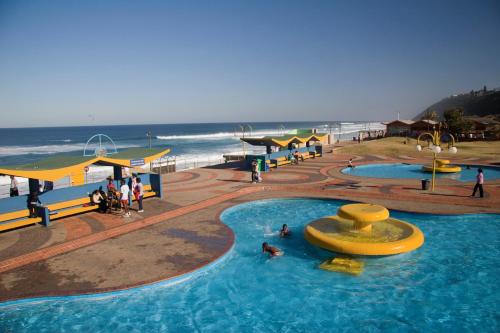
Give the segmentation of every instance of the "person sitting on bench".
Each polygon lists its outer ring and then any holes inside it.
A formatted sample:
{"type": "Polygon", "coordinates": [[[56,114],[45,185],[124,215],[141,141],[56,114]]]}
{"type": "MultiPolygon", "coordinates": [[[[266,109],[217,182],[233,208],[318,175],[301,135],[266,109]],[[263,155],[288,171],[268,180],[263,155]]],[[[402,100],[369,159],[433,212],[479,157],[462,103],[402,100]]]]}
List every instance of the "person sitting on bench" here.
{"type": "Polygon", "coordinates": [[[27,201],[29,213],[29,218],[35,218],[37,217],[37,213],[36,209],[41,203],[38,196],[38,192],[34,191],[36,192],[30,192],[30,195],[29,193],[27,201]]]}
{"type": "Polygon", "coordinates": [[[107,205],[106,201],[102,195],[99,190],[94,190],[96,191],[93,191],[91,196],[92,204],[94,205],[98,205],[99,207],[98,211],[102,213],[105,213],[107,209],[107,205]]]}

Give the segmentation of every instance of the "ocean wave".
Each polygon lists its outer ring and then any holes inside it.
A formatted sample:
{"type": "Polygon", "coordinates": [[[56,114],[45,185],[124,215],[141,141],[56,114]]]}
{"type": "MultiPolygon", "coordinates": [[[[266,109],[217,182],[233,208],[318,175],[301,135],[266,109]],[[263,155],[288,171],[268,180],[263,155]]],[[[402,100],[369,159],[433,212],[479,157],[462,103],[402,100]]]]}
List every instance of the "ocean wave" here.
{"type": "Polygon", "coordinates": [[[71,139],[56,139],[52,140],[48,140],[48,141],[53,142],[61,142],[68,143],[74,141],[71,139]]]}
{"type": "MultiPolygon", "coordinates": [[[[337,133],[341,130],[341,134],[345,134],[352,133],[363,130],[383,130],[387,127],[381,123],[376,122],[368,123],[346,123],[342,122],[341,124],[334,124],[331,128],[332,133],[337,133]]],[[[326,126],[319,127],[320,132],[327,133],[330,131],[330,127],[326,126]]]]}
{"type": "Polygon", "coordinates": [[[42,154],[52,154],[68,152],[83,150],[85,145],[83,144],[72,144],[70,145],[51,145],[29,146],[0,146],[0,156],[9,156],[20,155],[33,154],[37,155],[42,154]]]}
{"type": "MultiPolygon", "coordinates": [[[[233,139],[238,140],[242,136],[242,132],[219,132],[217,133],[196,134],[178,135],[158,135],[155,137],[159,140],[211,140],[233,139]]],[[[336,124],[332,129],[336,134],[341,127],[341,133],[346,134],[353,133],[362,130],[376,130],[386,128],[382,123],[351,123],[345,122],[340,125],[336,124]]],[[[286,134],[290,129],[281,130],[273,129],[267,129],[265,130],[260,130],[246,133],[246,136],[259,137],[270,135],[279,135],[286,134]]],[[[328,125],[320,125],[316,127],[323,133],[328,133],[329,131],[328,125]]]]}
{"type": "MultiPolygon", "coordinates": [[[[86,145],[82,143],[80,144],[49,145],[31,146],[0,146],[0,157],[5,156],[28,155],[28,154],[37,155],[42,155],[62,153],[78,151],[83,151],[86,145]]],[[[119,149],[124,148],[138,147],[138,145],[128,144],[122,144],[115,146],[119,149]]],[[[89,145],[88,149],[91,149],[96,146],[89,145]]]]}
{"type": "MultiPolygon", "coordinates": [[[[157,139],[162,140],[190,140],[194,139],[211,140],[215,140],[226,139],[231,138],[238,139],[242,136],[242,132],[219,132],[217,133],[198,134],[186,135],[172,135],[168,136],[164,135],[160,135],[156,136],[157,139]]],[[[247,133],[244,135],[253,137],[255,136],[278,135],[284,132],[277,130],[261,130],[259,131],[255,131],[247,133]]]]}

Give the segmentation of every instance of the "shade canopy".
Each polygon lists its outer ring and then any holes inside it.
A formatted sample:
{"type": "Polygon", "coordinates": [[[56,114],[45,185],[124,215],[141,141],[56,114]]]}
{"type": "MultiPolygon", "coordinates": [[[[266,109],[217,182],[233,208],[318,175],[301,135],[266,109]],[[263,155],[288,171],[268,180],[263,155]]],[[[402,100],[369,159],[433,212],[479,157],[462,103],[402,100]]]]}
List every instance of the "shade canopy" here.
{"type": "Polygon", "coordinates": [[[302,143],[306,143],[310,141],[319,141],[323,139],[327,134],[307,133],[302,134],[289,134],[281,136],[267,136],[260,138],[255,138],[249,137],[245,138],[241,138],[241,140],[255,146],[270,146],[287,147],[289,144],[294,143],[298,144],[302,143]]]}
{"type": "Polygon", "coordinates": [[[75,175],[83,172],[84,168],[92,164],[96,165],[129,167],[140,166],[151,162],[169,153],[170,149],[163,147],[157,148],[133,148],[127,149],[112,155],[104,156],[79,156],[61,155],[31,163],[9,166],[0,166],[0,174],[12,176],[28,178],[51,181],[56,181],[62,178],[75,175]]]}

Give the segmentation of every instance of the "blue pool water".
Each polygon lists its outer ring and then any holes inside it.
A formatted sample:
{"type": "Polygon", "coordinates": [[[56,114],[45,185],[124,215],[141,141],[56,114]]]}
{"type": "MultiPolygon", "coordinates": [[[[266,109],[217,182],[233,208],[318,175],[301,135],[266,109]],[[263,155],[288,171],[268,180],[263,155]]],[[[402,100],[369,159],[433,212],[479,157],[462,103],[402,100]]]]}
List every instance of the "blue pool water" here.
{"type": "MultiPolygon", "coordinates": [[[[342,170],[342,173],[355,176],[379,178],[403,178],[422,179],[432,177],[432,173],[424,172],[422,170],[422,165],[418,164],[413,164],[394,163],[390,164],[376,164],[360,165],[353,168],[346,168],[342,170]]],[[[464,182],[475,182],[478,166],[472,166],[468,169],[462,165],[462,171],[457,173],[436,173],[436,177],[446,179],[452,179],[464,182]]],[[[500,168],[488,167],[482,167],[484,173],[485,181],[496,179],[500,179],[500,168]]]]}
{"type": "Polygon", "coordinates": [[[357,277],[317,269],[318,264],[331,254],[313,247],[303,240],[303,226],[316,218],[333,214],[343,202],[312,199],[284,199],[252,202],[231,208],[222,214],[222,220],[233,229],[236,235],[236,244],[229,256],[217,266],[191,280],[172,286],[157,285],[112,296],[91,298],[64,298],[23,303],[13,303],[0,306],[0,331],[23,332],[85,331],[90,332],[310,332],[345,331],[351,332],[462,331],[498,332],[500,295],[497,288],[500,275],[500,215],[478,215],[444,216],[392,212],[392,216],[414,223],[425,233],[426,241],[423,247],[413,252],[396,256],[373,258],[365,258],[365,272],[357,277]],[[263,240],[284,249],[284,257],[269,258],[260,252],[263,240]],[[294,233],[291,239],[280,239],[275,233],[283,223],[288,223],[294,233]]]}

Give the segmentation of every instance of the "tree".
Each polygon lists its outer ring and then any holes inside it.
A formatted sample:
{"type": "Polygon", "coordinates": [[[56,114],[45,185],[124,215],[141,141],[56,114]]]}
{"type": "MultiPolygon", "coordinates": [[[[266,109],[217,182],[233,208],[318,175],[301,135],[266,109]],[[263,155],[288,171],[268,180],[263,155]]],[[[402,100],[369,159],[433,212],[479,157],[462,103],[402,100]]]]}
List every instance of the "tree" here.
{"type": "Polygon", "coordinates": [[[449,109],[444,112],[444,118],[449,132],[458,138],[458,134],[465,134],[471,130],[473,126],[473,124],[470,120],[464,119],[464,113],[463,109],[459,108],[455,108],[453,109],[449,109]]]}
{"type": "Polygon", "coordinates": [[[428,108],[422,117],[421,120],[429,120],[436,121],[438,120],[438,116],[436,112],[429,109],[428,108]]]}

